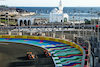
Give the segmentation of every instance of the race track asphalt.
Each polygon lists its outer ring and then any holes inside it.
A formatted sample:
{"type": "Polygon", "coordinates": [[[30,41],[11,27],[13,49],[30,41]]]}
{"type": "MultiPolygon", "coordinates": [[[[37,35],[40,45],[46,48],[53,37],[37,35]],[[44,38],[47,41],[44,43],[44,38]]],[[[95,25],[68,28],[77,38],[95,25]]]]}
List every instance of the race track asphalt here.
{"type": "Polygon", "coordinates": [[[22,44],[10,43],[0,43],[0,67],[54,67],[54,65],[53,60],[49,57],[45,57],[45,55],[43,53],[43,49],[38,47],[27,45],[22,44]],[[28,60],[26,56],[27,51],[28,52],[33,52],[34,53],[39,57],[37,59],[33,60],[28,60]]]}

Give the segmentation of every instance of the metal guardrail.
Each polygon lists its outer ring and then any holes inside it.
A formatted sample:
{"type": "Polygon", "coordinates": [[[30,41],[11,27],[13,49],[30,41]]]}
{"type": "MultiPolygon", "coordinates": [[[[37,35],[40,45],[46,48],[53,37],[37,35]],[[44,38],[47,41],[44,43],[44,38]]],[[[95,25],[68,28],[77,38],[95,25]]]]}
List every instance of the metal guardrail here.
{"type": "Polygon", "coordinates": [[[95,61],[95,57],[93,52],[91,50],[91,56],[90,61],[92,61],[92,63],[90,63],[90,67],[95,67],[96,66],[95,61]]]}
{"type": "MultiPolygon", "coordinates": [[[[81,67],[84,67],[85,61],[85,57],[86,53],[83,47],[79,45],[81,48],[83,52],[82,62],[81,67]]],[[[77,44],[79,44],[80,43],[77,39],[77,44]]]]}
{"type": "MultiPolygon", "coordinates": [[[[89,41],[88,40],[84,40],[81,36],[81,38],[82,40],[79,39],[80,37],[78,37],[77,42],[78,43],[84,44],[82,43],[85,42],[84,45],[85,46],[87,47],[88,51],[88,56],[87,67],[92,67],[92,65],[90,61],[91,59],[91,46],[89,41]],[[88,44],[85,44],[86,43],[88,44]]],[[[84,54],[83,52],[84,56],[83,54],[84,58],[84,61],[85,59],[86,55],[85,57],[86,53],[83,48],[84,54]]],[[[82,65],[86,64],[84,63],[83,61],[82,65]]]]}
{"type": "Polygon", "coordinates": [[[90,63],[91,53],[91,46],[89,42],[90,41],[86,41],[88,42],[88,47],[89,45],[88,50],[88,54],[89,58],[88,56],[89,60],[87,63],[87,67],[90,67],[90,63]]]}
{"type": "Polygon", "coordinates": [[[79,45],[81,48],[83,52],[82,62],[81,67],[84,67],[85,61],[85,53],[86,55],[85,51],[82,46],[79,45]]]}

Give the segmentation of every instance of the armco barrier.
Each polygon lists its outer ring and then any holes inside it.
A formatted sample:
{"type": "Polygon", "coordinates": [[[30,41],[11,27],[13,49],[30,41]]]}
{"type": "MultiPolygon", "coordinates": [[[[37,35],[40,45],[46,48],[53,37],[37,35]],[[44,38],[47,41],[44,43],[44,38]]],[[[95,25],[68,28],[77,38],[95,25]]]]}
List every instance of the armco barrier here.
{"type": "Polygon", "coordinates": [[[0,35],[0,38],[15,38],[28,39],[33,39],[46,40],[58,42],[67,44],[76,48],[83,54],[82,63],[81,67],[85,66],[84,65],[85,60],[84,62],[85,59],[85,51],[81,46],[76,44],[73,42],[68,41],[56,38],[45,37],[37,36],[20,36],[10,35],[12,36],[6,35],[0,35]]]}

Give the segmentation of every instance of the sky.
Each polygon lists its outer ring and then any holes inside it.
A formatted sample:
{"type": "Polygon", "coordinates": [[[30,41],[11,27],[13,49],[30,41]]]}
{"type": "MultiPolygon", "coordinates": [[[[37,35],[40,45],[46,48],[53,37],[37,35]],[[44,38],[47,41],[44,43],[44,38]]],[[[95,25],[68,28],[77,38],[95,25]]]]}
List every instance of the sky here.
{"type": "MultiPolygon", "coordinates": [[[[4,5],[13,6],[26,7],[57,7],[59,5],[59,1],[61,0],[0,0],[0,5],[4,5]]],[[[66,7],[100,7],[100,0],[62,0],[63,6],[66,7]]]]}

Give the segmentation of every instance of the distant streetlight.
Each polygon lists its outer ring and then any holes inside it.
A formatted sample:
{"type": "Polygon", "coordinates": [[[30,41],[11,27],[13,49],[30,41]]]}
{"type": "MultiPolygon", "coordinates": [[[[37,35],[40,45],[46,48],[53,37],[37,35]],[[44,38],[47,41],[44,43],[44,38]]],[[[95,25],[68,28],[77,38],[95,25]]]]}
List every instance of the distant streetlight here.
{"type": "Polygon", "coordinates": [[[73,23],[75,29],[75,14],[76,12],[74,10],[73,19],[73,23]]]}
{"type": "Polygon", "coordinates": [[[48,14],[49,11],[47,9],[46,13],[48,14]]]}
{"type": "Polygon", "coordinates": [[[79,33],[79,37],[80,35],[80,10],[78,10],[79,12],[79,31],[78,29],[79,33]]]}
{"type": "MultiPolygon", "coordinates": [[[[47,29],[48,31],[47,30],[48,36],[49,38],[49,29],[47,29]]],[[[48,9],[46,13],[48,14],[49,10],[48,12],[48,9]]]]}
{"type": "Polygon", "coordinates": [[[98,31],[96,32],[98,32],[97,36],[98,42],[100,41],[99,38],[99,21],[100,23],[99,18],[99,10],[98,12],[98,31]]]}
{"type": "Polygon", "coordinates": [[[53,30],[53,11],[52,13],[52,32],[53,30]]]}
{"type": "MultiPolygon", "coordinates": [[[[18,36],[20,32],[20,28],[21,24],[23,21],[20,22],[19,20],[18,29],[18,36]]],[[[20,16],[20,13],[18,9],[18,16],[20,16]]]]}
{"type": "Polygon", "coordinates": [[[41,10],[42,12],[42,19],[41,17],[42,23],[42,34],[43,32],[43,10],[41,10]]]}
{"type": "MultiPolygon", "coordinates": [[[[9,32],[9,14],[7,13],[5,13],[6,18],[8,18],[8,25],[7,23],[8,30],[9,32]]],[[[6,20],[5,19],[5,21],[6,21],[6,20]]]]}
{"type": "MultiPolygon", "coordinates": [[[[97,16],[98,13],[95,13],[94,22],[94,30],[96,31],[96,25],[97,23],[96,18],[98,18],[98,14],[97,16]]],[[[95,37],[95,36],[97,33],[98,32],[94,32],[94,39],[95,37]]]]}
{"type": "Polygon", "coordinates": [[[32,26],[32,22],[30,21],[28,21],[28,22],[30,26],[30,33],[32,33],[32,28],[31,30],[32,26]]]}
{"type": "Polygon", "coordinates": [[[16,17],[15,19],[16,15],[16,13],[13,18],[14,22],[15,24],[16,22],[16,17]]]}
{"type": "MultiPolygon", "coordinates": [[[[82,29],[83,35],[82,33],[83,40],[85,37],[84,33],[84,29],[85,25],[83,24],[82,24],[82,29]]],[[[84,13],[84,11],[80,11],[83,13],[84,13]]],[[[85,18],[85,15],[84,16],[85,18]]]]}
{"type": "MultiPolygon", "coordinates": [[[[5,15],[5,27],[6,25],[6,13],[5,15]]],[[[5,10],[6,12],[6,8],[5,6],[5,10]]]]}
{"type": "Polygon", "coordinates": [[[59,22],[58,17],[59,11],[57,14],[57,22],[59,22]]]}
{"type": "Polygon", "coordinates": [[[36,13],[37,15],[37,11],[36,9],[36,13]]]}
{"type": "Polygon", "coordinates": [[[49,36],[49,28],[48,30],[48,38],[49,36]]]}
{"type": "MultiPolygon", "coordinates": [[[[1,24],[1,10],[0,12],[0,26],[1,24]]],[[[2,32],[2,28],[1,26],[1,30],[2,32]]]]}
{"type": "MultiPolygon", "coordinates": [[[[69,24],[69,29],[70,27],[70,25],[71,21],[69,24]]],[[[71,29],[70,31],[70,36],[71,34],[71,29]]],[[[70,12],[69,12],[70,14],[72,13],[70,12]]]]}
{"type": "Polygon", "coordinates": [[[1,10],[0,12],[0,26],[1,24],[1,10]]]}
{"type": "Polygon", "coordinates": [[[8,33],[9,31],[9,13],[8,15],[8,33]]]}
{"type": "Polygon", "coordinates": [[[62,14],[62,22],[61,20],[62,24],[62,38],[63,36],[63,18],[64,20],[63,16],[63,12],[62,14]]]}
{"type": "Polygon", "coordinates": [[[93,12],[92,11],[92,7],[91,9],[91,38],[92,36],[92,31],[93,33],[92,28],[92,16],[93,12]]]}

